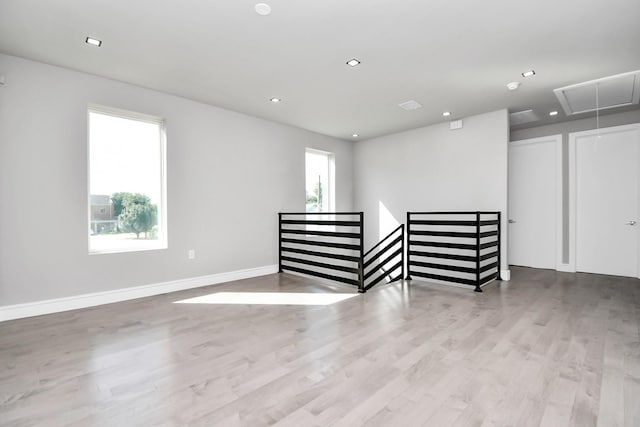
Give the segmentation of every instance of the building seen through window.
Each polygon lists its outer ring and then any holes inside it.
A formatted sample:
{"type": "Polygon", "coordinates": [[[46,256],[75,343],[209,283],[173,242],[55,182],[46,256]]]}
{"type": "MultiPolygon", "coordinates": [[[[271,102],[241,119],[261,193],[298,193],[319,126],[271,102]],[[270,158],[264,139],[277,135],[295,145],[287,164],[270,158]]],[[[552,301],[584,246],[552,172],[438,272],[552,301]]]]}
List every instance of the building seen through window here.
{"type": "Polygon", "coordinates": [[[164,191],[165,185],[165,145],[164,124],[161,119],[144,115],[99,107],[89,108],[89,253],[118,252],[166,248],[166,215],[164,191]]]}

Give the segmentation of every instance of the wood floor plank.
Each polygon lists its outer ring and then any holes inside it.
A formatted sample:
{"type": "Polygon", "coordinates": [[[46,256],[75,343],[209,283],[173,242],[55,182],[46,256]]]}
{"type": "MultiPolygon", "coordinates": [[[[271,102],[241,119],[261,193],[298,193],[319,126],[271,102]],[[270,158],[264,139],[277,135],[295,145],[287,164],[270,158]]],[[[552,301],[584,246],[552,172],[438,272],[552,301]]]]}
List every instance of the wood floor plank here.
{"type": "Polygon", "coordinates": [[[86,309],[0,323],[0,426],[123,426],[434,426],[438,427],[495,426],[639,426],[640,418],[640,280],[513,267],[511,281],[488,286],[483,293],[417,281],[383,285],[359,296],[353,289],[287,274],[278,274],[86,309]],[[242,292],[309,292],[352,293],[355,297],[330,306],[176,304],[182,300],[221,291],[242,292]]]}

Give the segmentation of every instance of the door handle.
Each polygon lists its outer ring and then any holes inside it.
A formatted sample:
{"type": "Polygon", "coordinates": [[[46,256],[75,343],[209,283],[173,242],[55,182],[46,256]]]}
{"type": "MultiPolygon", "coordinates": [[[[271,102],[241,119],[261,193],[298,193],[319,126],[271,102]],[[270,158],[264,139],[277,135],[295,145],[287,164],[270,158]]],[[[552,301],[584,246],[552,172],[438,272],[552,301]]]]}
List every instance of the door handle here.
{"type": "Polygon", "coordinates": [[[513,224],[511,223],[516,223],[516,221],[512,219],[508,219],[508,223],[513,224]]]}
{"type": "Polygon", "coordinates": [[[630,221],[624,224],[627,225],[634,226],[636,225],[636,221],[635,220],[631,220],[633,221],[630,221]]]}

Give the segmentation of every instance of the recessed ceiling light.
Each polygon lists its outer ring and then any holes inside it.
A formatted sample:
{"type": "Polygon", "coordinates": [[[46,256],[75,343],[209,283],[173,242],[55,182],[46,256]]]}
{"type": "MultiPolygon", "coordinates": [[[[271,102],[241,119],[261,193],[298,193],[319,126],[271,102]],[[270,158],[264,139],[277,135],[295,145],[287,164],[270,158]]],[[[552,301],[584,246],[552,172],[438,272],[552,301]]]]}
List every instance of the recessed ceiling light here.
{"type": "Polygon", "coordinates": [[[450,116],[452,113],[450,111],[446,111],[441,114],[445,117],[446,117],[450,116]]]}
{"type": "Polygon", "coordinates": [[[511,91],[517,90],[519,88],[520,84],[519,82],[511,82],[507,84],[507,88],[511,91]]]}
{"type": "Polygon", "coordinates": [[[270,15],[271,11],[271,6],[265,3],[257,3],[254,8],[256,13],[262,16],[265,16],[270,15]]]}
{"type": "Polygon", "coordinates": [[[278,103],[282,101],[280,98],[275,97],[273,98],[272,98],[269,100],[273,103],[278,103]]]}
{"type": "Polygon", "coordinates": [[[91,37],[87,37],[85,41],[88,44],[95,46],[100,47],[102,43],[102,41],[91,37]]]}
{"type": "Polygon", "coordinates": [[[359,137],[359,134],[355,133],[351,135],[353,136],[351,137],[355,138],[359,137]]]}
{"type": "Polygon", "coordinates": [[[558,115],[558,111],[557,111],[553,110],[555,111],[550,111],[549,114],[549,116],[554,116],[558,115]]]}
{"type": "Polygon", "coordinates": [[[536,74],[534,70],[531,70],[521,73],[522,76],[526,78],[526,77],[530,77],[536,74]]]}
{"type": "Polygon", "coordinates": [[[361,63],[359,60],[354,58],[346,62],[346,64],[352,67],[355,67],[361,63]]]}

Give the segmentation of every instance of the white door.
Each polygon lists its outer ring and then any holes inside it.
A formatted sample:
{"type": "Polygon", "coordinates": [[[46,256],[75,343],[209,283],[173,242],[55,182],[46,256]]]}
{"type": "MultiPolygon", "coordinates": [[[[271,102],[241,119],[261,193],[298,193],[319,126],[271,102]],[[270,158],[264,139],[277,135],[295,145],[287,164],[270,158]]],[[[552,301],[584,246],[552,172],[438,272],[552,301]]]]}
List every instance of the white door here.
{"type": "Polygon", "coordinates": [[[640,125],[629,125],[592,131],[570,134],[570,149],[574,158],[573,167],[575,174],[575,237],[576,271],[634,277],[638,277],[638,215],[640,147],[640,125]]]}
{"type": "Polygon", "coordinates": [[[561,201],[561,135],[511,142],[508,151],[508,256],[509,264],[539,268],[556,269],[560,254],[558,249],[561,223],[559,225],[561,201]]]}

